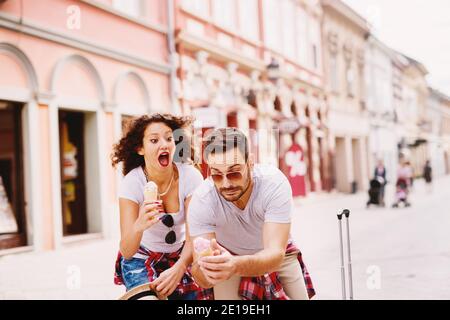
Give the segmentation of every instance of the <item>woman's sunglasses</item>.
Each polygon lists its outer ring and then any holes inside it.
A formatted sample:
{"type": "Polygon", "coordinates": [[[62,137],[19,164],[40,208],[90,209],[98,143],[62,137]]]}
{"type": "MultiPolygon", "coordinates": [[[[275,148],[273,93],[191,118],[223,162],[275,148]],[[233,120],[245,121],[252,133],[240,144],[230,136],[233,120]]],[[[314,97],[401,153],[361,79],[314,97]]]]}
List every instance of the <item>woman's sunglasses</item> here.
{"type": "MultiPolygon", "coordinates": [[[[166,214],[160,218],[162,223],[169,228],[172,228],[174,225],[174,220],[171,214],[166,214]]],[[[175,243],[176,239],[176,235],[175,231],[172,230],[168,232],[168,233],[165,237],[165,241],[167,244],[171,244],[175,243]]]]}

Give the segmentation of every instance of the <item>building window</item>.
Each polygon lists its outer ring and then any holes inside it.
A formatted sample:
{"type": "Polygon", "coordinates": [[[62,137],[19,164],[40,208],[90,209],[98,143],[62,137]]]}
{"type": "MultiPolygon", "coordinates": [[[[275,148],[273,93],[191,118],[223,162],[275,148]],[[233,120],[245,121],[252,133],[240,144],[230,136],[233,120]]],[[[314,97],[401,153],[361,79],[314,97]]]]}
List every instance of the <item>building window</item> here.
{"type": "Polygon", "coordinates": [[[140,17],[144,14],[142,14],[144,8],[143,7],[143,1],[141,0],[113,0],[113,7],[119,11],[120,11],[130,16],[135,17],[140,17]]]}
{"type": "Polygon", "coordinates": [[[348,64],[346,69],[346,73],[345,75],[346,77],[347,93],[349,97],[354,97],[355,95],[355,78],[354,71],[351,65],[349,64],[348,64]]]}
{"type": "Polygon", "coordinates": [[[276,96],[274,103],[274,110],[280,112],[281,114],[282,110],[282,105],[280,100],[278,96],[276,96]]]}
{"type": "Polygon", "coordinates": [[[279,52],[282,47],[282,37],[280,15],[280,2],[277,0],[264,0],[263,3],[264,30],[264,36],[267,46],[279,52]]]}
{"type": "Polygon", "coordinates": [[[309,22],[310,22],[309,31],[309,40],[311,51],[311,55],[310,64],[311,68],[312,68],[317,71],[321,68],[320,58],[321,54],[321,37],[320,24],[318,20],[314,18],[310,17],[309,22]]]}
{"type": "Polygon", "coordinates": [[[219,25],[226,28],[230,29],[234,29],[236,26],[236,4],[234,0],[213,0],[213,11],[214,21],[219,25]]]}
{"type": "Polygon", "coordinates": [[[240,29],[245,36],[255,40],[259,39],[259,35],[258,2],[257,0],[247,0],[243,1],[238,1],[239,9],[239,21],[240,29]]]}
{"type": "Polygon", "coordinates": [[[306,13],[303,8],[297,6],[296,15],[296,26],[297,42],[296,40],[297,46],[297,54],[298,60],[302,66],[308,66],[308,53],[309,39],[307,31],[308,17],[306,13]]]}
{"type": "Polygon", "coordinates": [[[258,108],[257,103],[257,97],[254,90],[250,89],[248,94],[247,97],[247,103],[251,106],[256,109],[258,108]]]}
{"type": "Polygon", "coordinates": [[[282,24],[283,46],[283,51],[287,56],[293,60],[295,60],[296,52],[296,45],[295,22],[295,4],[290,0],[285,0],[281,2],[282,6],[282,24]]]}
{"type": "Polygon", "coordinates": [[[61,185],[63,233],[64,236],[88,233],[86,178],[85,173],[86,168],[85,157],[85,133],[84,135],[85,118],[84,114],[80,112],[59,111],[60,146],[61,154],[61,185]]]}
{"type": "Polygon", "coordinates": [[[210,16],[209,1],[210,0],[183,0],[182,3],[183,8],[193,13],[195,13],[205,18],[210,16]]]}
{"type": "Polygon", "coordinates": [[[22,246],[26,245],[26,231],[25,210],[23,166],[22,133],[21,106],[10,103],[0,102],[0,202],[0,250],[10,248],[22,246]]]}
{"type": "Polygon", "coordinates": [[[292,102],[291,105],[291,113],[296,117],[298,117],[298,113],[297,108],[295,102],[292,102]]]}
{"type": "Polygon", "coordinates": [[[317,69],[318,67],[318,60],[317,51],[317,47],[314,43],[312,46],[312,53],[313,65],[314,69],[317,69]]]}

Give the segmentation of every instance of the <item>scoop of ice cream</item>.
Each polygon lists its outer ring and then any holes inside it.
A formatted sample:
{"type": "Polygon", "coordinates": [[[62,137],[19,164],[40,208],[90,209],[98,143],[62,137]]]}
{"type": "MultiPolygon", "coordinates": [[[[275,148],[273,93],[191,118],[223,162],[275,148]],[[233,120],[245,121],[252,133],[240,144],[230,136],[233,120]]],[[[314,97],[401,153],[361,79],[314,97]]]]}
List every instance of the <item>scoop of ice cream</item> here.
{"type": "Polygon", "coordinates": [[[150,181],[145,185],[144,190],[144,200],[147,201],[156,201],[158,198],[158,188],[156,184],[152,181],[150,181]]]}
{"type": "Polygon", "coordinates": [[[200,237],[199,237],[194,240],[194,250],[198,253],[204,252],[211,249],[210,246],[210,240],[200,237]]]}
{"type": "Polygon", "coordinates": [[[153,190],[151,191],[156,190],[156,192],[158,188],[155,182],[151,181],[147,182],[147,183],[144,188],[146,190],[153,190]]]}

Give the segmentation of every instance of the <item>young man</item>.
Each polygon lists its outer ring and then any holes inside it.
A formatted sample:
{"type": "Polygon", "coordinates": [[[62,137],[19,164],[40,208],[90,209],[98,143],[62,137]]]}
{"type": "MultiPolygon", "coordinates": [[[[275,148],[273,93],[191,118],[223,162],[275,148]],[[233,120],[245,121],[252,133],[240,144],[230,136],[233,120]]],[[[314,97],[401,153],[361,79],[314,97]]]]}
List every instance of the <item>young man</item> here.
{"type": "Polygon", "coordinates": [[[314,295],[314,290],[308,273],[302,261],[300,252],[294,245],[290,236],[291,216],[294,209],[290,184],[281,171],[272,166],[254,164],[248,150],[248,140],[242,132],[233,128],[217,129],[206,137],[204,154],[211,176],[201,184],[194,193],[190,203],[187,224],[191,237],[195,240],[198,236],[211,240],[212,256],[200,257],[195,252],[192,273],[197,283],[204,288],[214,288],[215,299],[308,299],[314,295]]]}

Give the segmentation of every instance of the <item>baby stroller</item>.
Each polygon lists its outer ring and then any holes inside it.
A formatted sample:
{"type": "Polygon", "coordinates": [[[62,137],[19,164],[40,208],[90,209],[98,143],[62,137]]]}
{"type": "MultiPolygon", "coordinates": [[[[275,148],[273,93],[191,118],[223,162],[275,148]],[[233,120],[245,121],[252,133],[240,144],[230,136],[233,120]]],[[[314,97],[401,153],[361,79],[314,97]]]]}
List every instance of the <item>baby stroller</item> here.
{"type": "Polygon", "coordinates": [[[372,204],[380,206],[385,206],[383,194],[382,189],[384,188],[383,184],[384,182],[382,178],[380,177],[376,177],[370,181],[370,187],[368,192],[369,196],[369,199],[366,204],[367,208],[372,204]]]}
{"type": "Polygon", "coordinates": [[[396,188],[396,192],[395,197],[396,195],[396,201],[393,205],[392,207],[394,208],[398,208],[400,203],[403,202],[405,207],[409,207],[411,205],[410,204],[407,199],[408,193],[408,184],[406,178],[399,178],[397,179],[396,188]]]}

